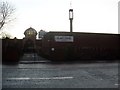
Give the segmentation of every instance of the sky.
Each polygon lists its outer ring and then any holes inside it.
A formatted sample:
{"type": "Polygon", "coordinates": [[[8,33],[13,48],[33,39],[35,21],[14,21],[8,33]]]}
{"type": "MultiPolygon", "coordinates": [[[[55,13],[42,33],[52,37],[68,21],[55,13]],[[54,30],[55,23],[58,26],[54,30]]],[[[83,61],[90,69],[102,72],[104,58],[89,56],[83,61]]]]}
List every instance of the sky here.
{"type": "MultiPolygon", "coordinates": [[[[118,34],[118,1],[120,0],[7,0],[9,2],[16,8],[16,10],[14,14],[14,20],[5,26],[4,31],[5,31],[12,35],[13,37],[22,38],[24,37],[24,31],[30,27],[34,28],[38,33],[41,29],[47,31],[47,32],[52,31],[65,31],[69,32],[70,30],[69,11],[70,8],[72,8],[74,13],[73,24],[73,32],[81,32],[108,33],[113,33],[118,34]]],[[[5,1],[7,1],[6,0],[2,0],[5,1]]]]}

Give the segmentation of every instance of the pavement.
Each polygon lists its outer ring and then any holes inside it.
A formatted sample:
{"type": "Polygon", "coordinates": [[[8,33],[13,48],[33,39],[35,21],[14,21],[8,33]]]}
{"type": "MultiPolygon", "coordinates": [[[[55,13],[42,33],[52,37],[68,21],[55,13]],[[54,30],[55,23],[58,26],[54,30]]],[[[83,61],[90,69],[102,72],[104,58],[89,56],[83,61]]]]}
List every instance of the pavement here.
{"type": "Polygon", "coordinates": [[[36,63],[47,63],[51,62],[51,61],[44,58],[40,56],[36,53],[25,53],[21,58],[19,63],[21,64],[25,64],[36,63]]]}

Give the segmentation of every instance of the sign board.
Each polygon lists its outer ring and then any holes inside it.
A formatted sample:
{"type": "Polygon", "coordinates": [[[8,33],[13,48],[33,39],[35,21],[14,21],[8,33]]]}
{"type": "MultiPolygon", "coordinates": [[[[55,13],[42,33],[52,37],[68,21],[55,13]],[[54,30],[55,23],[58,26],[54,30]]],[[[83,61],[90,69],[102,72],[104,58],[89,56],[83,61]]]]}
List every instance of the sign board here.
{"type": "Polygon", "coordinates": [[[55,41],[58,42],[73,42],[74,41],[74,37],[72,36],[54,36],[55,41]]]}

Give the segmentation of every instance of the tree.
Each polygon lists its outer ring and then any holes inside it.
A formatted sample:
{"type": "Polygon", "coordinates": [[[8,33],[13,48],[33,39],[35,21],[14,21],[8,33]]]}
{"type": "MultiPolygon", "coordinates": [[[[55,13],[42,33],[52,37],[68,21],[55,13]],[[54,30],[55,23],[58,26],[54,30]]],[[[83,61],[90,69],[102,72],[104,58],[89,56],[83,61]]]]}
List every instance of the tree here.
{"type": "Polygon", "coordinates": [[[6,2],[2,1],[4,2],[0,2],[0,31],[3,27],[3,26],[12,20],[11,16],[12,16],[15,10],[15,9],[10,3],[6,2]]]}
{"type": "Polygon", "coordinates": [[[1,39],[10,38],[8,39],[13,38],[11,34],[6,32],[1,32],[0,35],[0,39],[1,39]]]}

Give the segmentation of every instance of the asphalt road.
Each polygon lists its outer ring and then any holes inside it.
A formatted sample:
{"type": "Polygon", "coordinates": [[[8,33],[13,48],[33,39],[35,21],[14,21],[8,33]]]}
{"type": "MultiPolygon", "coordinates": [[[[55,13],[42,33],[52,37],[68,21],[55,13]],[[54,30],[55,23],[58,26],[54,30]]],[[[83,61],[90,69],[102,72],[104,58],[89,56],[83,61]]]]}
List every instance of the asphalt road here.
{"type": "Polygon", "coordinates": [[[5,88],[118,88],[119,84],[118,83],[118,64],[117,62],[107,63],[102,62],[96,63],[57,63],[47,63],[47,61],[45,61],[46,63],[41,62],[41,63],[30,63],[24,64],[26,63],[20,63],[17,65],[3,65],[2,68],[2,87],[5,88]]]}

